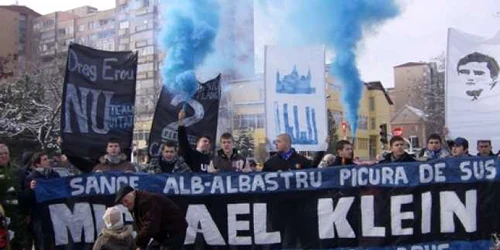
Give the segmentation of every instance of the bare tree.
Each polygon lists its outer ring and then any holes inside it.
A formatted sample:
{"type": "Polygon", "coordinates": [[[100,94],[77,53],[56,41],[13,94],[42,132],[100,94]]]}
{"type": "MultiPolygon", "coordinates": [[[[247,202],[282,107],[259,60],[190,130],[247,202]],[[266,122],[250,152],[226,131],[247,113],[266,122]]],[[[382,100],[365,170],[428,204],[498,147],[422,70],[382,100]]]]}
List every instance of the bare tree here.
{"type": "Polygon", "coordinates": [[[408,101],[408,105],[421,109],[423,111],[426,130],[429,133],[442,133],[445,125],[445,104],[444,85],[445,56],[444,53],[431,59],[432,63],[428,63],[429,72],[428,77],[414,79],[414,83],[410,85],[406,91],[410,96],[408,101]]]}
{"type": "Polygon", "coordinates": [[[0,86],[0,110],[2,111],[0,115],[0,138],[13,140],[17,138],[36,142],[43,149],[55,147],[56,143],[57,134],[59,130],[60,113],[62,102],[62,93],[63,75],[57,66],[50,69],[46,68],[43,70],[36,68],[31,72],[15,77],[10,77],[1,81],[0,86]]]}

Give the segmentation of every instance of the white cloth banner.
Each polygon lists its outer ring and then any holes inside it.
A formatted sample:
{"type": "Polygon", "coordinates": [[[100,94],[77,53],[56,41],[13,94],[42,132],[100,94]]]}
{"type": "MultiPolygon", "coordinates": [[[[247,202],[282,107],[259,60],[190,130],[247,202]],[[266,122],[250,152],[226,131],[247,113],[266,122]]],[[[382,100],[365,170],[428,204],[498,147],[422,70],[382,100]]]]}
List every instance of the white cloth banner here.
{"type": "Polygon", "coordinates": [[[449,29],[448,36],[446,85],[446,123],[452,138],[463,137],[469,140],[469,150],[472,155],[477,153],[476,145],[478,140],[491,140],[494,150],[500,149],[500,85],[498,81],[500,54],[500,31],[494,38],[485,38],[465,33],[455,29],[449,29]]]}
{"type": "Polygon", "coordinates": [[[295,149],[301,151],[317,151],[321,150],[328,133],[326,112],[325,67],[325,50],[323,46],[297,47],[289,47],[267,46],[265,50],[265,74],[266,130],[267,139],[273,140],[278,134],[287,133],[292,137],[292,144],[295,149]]]}

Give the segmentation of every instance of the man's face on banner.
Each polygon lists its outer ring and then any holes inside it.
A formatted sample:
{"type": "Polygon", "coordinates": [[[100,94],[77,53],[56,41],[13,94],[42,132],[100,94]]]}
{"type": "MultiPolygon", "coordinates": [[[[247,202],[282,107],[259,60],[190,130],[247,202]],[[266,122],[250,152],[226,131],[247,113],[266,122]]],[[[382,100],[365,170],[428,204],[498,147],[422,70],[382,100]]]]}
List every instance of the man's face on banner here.
{"type": "Polygon", "coordinates": [[[487,66],[487,62],[469,62],[469,63],[459,66],[458,73],[462,80],[466,84],[464,90],[467,95],[475,98],[479,97],[484,90],[489,90],[493,81],[491,78],[490,71],[487,66]]]}

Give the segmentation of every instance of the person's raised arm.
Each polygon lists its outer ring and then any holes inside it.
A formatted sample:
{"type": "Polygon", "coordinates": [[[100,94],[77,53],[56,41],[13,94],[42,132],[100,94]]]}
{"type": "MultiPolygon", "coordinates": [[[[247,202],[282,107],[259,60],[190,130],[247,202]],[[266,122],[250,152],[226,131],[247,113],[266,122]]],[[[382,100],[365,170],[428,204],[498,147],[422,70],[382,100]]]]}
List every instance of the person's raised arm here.
{"type": "Polygon", "coordinates": [[[184,125],[185,112],[181,110],[178,115],[178,125],[179,123],[178,130],[178,137],[179,149],[179,153],[186,158],[186,157],[190,157],[191,153],[193,150],[191,147],[189,142],[187,133],[186,128],[184,125]]]}

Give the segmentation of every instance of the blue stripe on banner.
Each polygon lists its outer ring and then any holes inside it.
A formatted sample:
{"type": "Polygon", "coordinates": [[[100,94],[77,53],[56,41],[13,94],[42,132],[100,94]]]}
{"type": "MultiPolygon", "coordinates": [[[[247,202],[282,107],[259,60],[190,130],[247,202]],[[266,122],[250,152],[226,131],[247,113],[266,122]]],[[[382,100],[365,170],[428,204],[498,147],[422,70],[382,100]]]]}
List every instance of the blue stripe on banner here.
{"type": "Polygon", "coordinates": [[[489,250],[492,245],[493,247],[492,241],[486,241],[460,241],[444,242],[440,242],[422,243],[409,245],[399,246],[377,247],[367,247],[345,248],[336,248],[333,250],[489,250]]]}
{"type": "Polygon", "coordinates": [[[176,175],[168,174],[155,175],[120,173],[97,173],[54,180],[40,180],[36,190],[37,201],[42,202],[63,198],[98,195],[113,195],[121,185],[130,185],[140,190],[171,195],[192,195],[196,196],[220,194],[252,194],[274,192],[299,191],[361,187],[412,187],[424,185],[444,183],[470,183],[499,181],[500,160],[495,158],[486,158],[472,157],[470,158],[451,158],[425,163],[409,163],[366,166],[335,167],[324,169],[314,169],[290,171],[274,173],[252,173],[248,174],[236,173],[221,173],[216,175],[206,174],[180,174],[176,175]]]}

